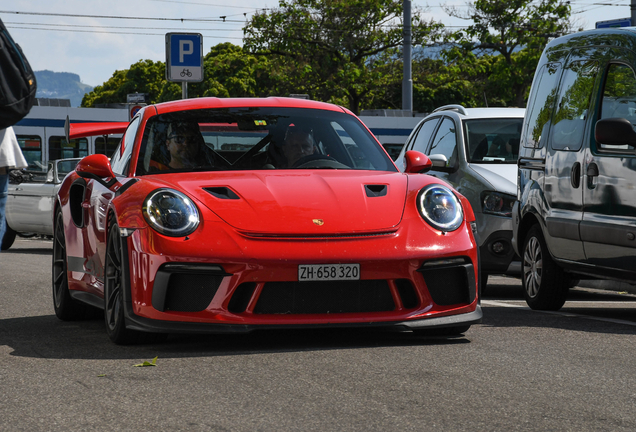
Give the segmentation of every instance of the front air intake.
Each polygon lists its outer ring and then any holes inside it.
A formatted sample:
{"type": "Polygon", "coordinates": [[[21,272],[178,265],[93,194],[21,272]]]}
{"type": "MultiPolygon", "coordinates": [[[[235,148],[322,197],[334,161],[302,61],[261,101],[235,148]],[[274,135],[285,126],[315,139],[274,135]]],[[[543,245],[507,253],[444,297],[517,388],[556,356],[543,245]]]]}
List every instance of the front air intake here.
{"type": "Polygon", "coordinates": [[[391,311],[395,309],[395,304],[392,297],[389,286],[386,280],[362,280],[358,281],[271,282],[266,283],[259,297],[254,313],[261,314],[315,314],[372,312],[391,311]]]}
{"type": "Polygon", "coordinates": [[[204,310],[208,307],[217,291],[224,277],[227,276],[219,266],[196,266],[188,265],[166,264],[157,273],[153,287],[152,302],[154,308],[160,311],[199,312],[204,310]]]}
{"type": "Polygon", "coordinates": [[[457,260],[456,263],[451,260],[425,263],[419,270],[422,274],[431,297],[436,305],[445,306],[473,303],[476,295],[476,290],[473,264],[461,263],[466,260],[457,260]]]}

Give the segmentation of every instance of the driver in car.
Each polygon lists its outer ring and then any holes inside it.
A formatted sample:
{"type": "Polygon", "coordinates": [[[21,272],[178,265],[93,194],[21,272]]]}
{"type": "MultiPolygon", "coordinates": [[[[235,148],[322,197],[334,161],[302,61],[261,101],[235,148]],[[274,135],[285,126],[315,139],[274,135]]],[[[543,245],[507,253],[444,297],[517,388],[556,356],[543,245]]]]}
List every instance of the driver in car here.
{"type": "Polygon", "coordinates": [[[286,131],[282,148],[284,156],[287,160],[287,167],[293,167],[295,163],[304,157],[314,154],[316,152],[316,148],[311,132],[293,124],[288,127],[286,131]]]}

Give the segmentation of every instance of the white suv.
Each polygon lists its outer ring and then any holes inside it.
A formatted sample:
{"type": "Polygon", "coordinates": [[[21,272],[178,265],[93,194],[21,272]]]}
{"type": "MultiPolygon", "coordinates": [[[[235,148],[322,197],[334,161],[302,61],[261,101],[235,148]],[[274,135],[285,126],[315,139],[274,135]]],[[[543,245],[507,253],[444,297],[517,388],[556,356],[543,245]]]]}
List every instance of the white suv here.
{"type": "Polygon", "coordinates": [[[460,105],[448,105],[436,109],[414,128],[396,161],[398,167],[404,171],[404,153],[409,150],[417,150],[427,155],[433,163],[433,168],[427,174],[435,176],[447,182],[470,201],[476,217],[478,239],[480,250],[480,286],[485,289],[489,274],[503,274],[520,275],[520,262],[511,245],[512,231],[511,214],[517,191],[517,163],[519,144],[525,109],[517,108],[465,108],[460,105]]]}

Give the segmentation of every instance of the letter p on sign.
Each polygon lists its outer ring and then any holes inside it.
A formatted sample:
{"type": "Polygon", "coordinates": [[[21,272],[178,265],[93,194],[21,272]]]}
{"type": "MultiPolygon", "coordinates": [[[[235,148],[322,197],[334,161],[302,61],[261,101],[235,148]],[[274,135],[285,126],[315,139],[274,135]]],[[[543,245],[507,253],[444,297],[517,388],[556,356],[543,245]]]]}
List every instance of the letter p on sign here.
{"type": "Polygon", "coordinates": [[[185,40],[181,39],[183,40],[179,40],[179,63],[184,63],[184,56],[187,55],[193,54],[194,50],[194,46],[193,41],[189,40],[185,40]]]}

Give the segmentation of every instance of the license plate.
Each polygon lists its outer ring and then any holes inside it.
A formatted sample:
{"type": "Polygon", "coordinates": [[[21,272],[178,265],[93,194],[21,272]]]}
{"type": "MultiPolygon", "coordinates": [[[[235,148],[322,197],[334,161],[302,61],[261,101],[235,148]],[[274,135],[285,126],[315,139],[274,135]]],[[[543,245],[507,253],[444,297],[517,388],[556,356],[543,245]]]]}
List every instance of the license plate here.
{"type": "Polygon", "coordinates": [[[320,265],[298,265],[298,281],[318,281],[341,280],[360,280],[360,264],[322,264],[320,265]]]}

